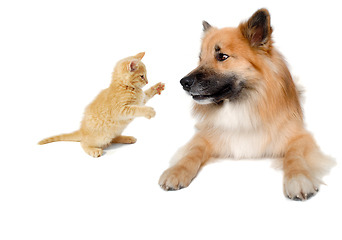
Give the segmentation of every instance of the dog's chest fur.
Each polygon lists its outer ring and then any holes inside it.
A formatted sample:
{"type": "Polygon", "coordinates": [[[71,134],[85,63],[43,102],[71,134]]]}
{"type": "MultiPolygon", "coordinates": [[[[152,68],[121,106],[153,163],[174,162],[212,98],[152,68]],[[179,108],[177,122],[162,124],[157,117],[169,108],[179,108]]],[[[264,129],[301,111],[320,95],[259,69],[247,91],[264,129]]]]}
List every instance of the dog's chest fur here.
{"type": "Polygon", "coordinates": [[[278,147],[282,145],[280,143],[284,138],[271,135],[270,131],[266,130],[265,126],[261,124],[260,117],[252,111],[252,107],[247,104],[232,104],[226,101],[221,108],[211,114],[205,119],[203,131],[207,131],[210,137],[215,156],[221,158],[232,157],[237,159],[246,158],[277,157],[281,155],[284,150],[278,147]]]}

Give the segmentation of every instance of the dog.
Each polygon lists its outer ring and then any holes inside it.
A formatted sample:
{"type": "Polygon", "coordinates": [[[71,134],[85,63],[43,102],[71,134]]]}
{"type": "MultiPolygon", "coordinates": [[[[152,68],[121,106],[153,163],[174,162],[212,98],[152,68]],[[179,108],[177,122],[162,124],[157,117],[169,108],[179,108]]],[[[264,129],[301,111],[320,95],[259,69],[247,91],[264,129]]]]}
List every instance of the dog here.
{"type": "Polygon", "coordinates": [[[219,29],[203,21],[204,36],[202,42],[198,67],[185,76],[180,82],[184,90],[191,95],[194,101],[192,114],[199,119],[198,130],[191,140],[176,154],[176,160],[160,177],[159,184],[163,190],[177,190],[187,187],[196,176],[200,168],[211,158],[280,158],[284,172],[283,185],[284,195],[293,200],[306,200],[317,194],[322,183],[322,177],[329,172],[335,161],[322,153],[309,132],[305,129],[303,121],[303,114],[300,102],[300,93],[293,80],[291,74],[283,57],[273,45],[270,15],[267,9],[258,9],[246,22],[242,22],[237,28],[227,28],[219,29]]]}

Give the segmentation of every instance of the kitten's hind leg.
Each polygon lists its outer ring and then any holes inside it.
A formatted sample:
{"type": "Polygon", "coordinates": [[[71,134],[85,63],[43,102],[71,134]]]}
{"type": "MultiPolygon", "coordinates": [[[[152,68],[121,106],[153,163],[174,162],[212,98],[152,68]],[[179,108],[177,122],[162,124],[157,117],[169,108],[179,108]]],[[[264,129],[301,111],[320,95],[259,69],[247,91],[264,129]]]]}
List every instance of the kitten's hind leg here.
{"type": "Polygon", "coordinates": [[[81,145],[85,152],[91,156],[95,158],[99,158],[98,157],[102,156],[103,152],[103,148],[93,147],[89,145],[84,142],[81,142],[81,145]]]}
{"type": "Polygon", "coordinates": [[[112,143],[117,143],[128,144],[132,144],[136,142],[137,140],[137,139],[131,136],[117,136],[119,137],[115,137],[111,142],[112,143]]]}

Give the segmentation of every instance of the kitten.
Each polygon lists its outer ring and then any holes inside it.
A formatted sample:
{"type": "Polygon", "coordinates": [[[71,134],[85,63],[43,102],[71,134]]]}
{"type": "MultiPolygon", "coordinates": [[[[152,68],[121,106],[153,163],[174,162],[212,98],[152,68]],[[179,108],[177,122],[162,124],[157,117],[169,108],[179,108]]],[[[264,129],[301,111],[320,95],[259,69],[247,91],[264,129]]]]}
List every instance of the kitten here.
{"type": "Polygon", "coordinates": [[[146,75],[146,66],[140,61],[146,53],[142,52],[134,56],[123,59],[116,64],[112,77],[112,82],[108,88],[100,92],[93,102],[85,109],[84,116],[79,130],[71,133],[50,137],[39,142],[40,145],[57,141],[72,141],[81,142],[82,147],[86,153],[93,157],[100,157],[103,153],[103,148],[112,143],[125,143],[129,144],[137,142],[135,138],[131,136],[123,136],[121,135],[125,128],[135,117],[143,117],[150,119],[155,116],[156,112],[153,108],[144,106],[148,100],[157,94],[161,94],[166,85],[160,82],[144,92],[142,89],[148,82],[146,75]]]}

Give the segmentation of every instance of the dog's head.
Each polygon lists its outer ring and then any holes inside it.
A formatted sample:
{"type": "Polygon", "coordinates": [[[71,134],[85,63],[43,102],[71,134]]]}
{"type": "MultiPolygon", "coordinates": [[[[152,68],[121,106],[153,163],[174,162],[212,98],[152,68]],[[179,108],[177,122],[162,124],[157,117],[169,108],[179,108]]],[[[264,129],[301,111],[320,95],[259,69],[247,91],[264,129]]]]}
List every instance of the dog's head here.
{"type": "Polygon", "coordinates": [[[240,24],[238,28],[228,28],[218,29],[203,21],[204,35],[199,60],[199,66],[187,75],[180,81],[183,89],[189,93],[197,103],[203,104],[214,103],[220,104],[225,100],[234,101],[238,101],[248,94],[249,89],[253,89],[260,74],[260,70],[255,55],[261,53],[267,56],[267,52],[272,46],[271,36],[272,30],[270,23],[270,17],[267,9],[260,9],[246,22],[240,24]]]}

